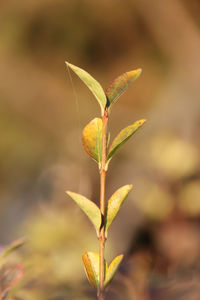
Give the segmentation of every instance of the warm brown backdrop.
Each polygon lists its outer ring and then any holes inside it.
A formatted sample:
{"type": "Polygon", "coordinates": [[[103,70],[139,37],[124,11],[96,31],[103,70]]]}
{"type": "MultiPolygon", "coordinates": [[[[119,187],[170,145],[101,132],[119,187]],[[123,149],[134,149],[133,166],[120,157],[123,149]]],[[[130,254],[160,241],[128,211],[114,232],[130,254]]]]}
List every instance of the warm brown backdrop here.
{"type": "MultiPolygon", "coordinates": [[[[0,212],[0,242],[4,244],[21,235],[27,235],[30,241],[24,254],[30,278],[42,278],[41,288],[31,288],[35,299],[87,299],[73,294],[73,287],[84,279],[80,258],[81,253],[87,250],[97,250],[95,235],[86,219],[65,194],[66,188],[82,193],[98,203],[98,168],[83,151],[81,147],[81,130],[92,118],[100,115],[98,105],[92,95],[72,73],[72,85],[64,62],[66,60],[87,70],[105,87],[119,74],[141,66],[143,74],[126,93],[114,107],[110,123],[112,139],[119,130],[137,119],[147,118],[148,122],[142,130],[120,150],[110,165],[107,193],[109,197],[122,184],[132,183],[134,187],[111,231],[107,255],[110,260],[117,252],[128,252],[132,236],[139,226],[154,221],[165,222],[170,219],[190,219],[197,222],[200,214],[199,158],[200,100],[200,3],[196,0],[189,1],[173,0],[164,1],[154,0],[93,1],[89,0],[64,1],[60,0],[20,1],[10,0],[0,2],[0,131],[1,135],[0,150],[0,189],[1,193],[0,212]],[[44,292],[49,283],[53,291],[51,297],[44,292]],[[45,278],[50,271],[54,275],[49,279],[45,278]],[[57,292],[63,289],[60,298],[56,298],[57,292]]],[[[27,289],[21,289],[20,299],[32,299],[27,289]]],[[[200,250],[198,242],[191,251],[200,250]]],[[[182,259],[189,254],[187,246],[182,259]]]]}

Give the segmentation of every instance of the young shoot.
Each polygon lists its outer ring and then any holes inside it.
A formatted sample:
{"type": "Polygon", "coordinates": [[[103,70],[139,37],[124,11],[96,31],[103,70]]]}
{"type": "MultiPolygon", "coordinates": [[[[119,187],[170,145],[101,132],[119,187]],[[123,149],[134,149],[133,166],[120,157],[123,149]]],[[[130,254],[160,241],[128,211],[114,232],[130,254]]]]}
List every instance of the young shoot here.
{"type": "Polygon", "coordinates": [[[106,243],[110,226],[117,215],[124,201],[127,197],[132,188],[132,185],[126,185],[118,189],[107,202],[105,198],[106,182],[106,176],[110,162],[114,155],[123,144],[145,123],[144,119],[137,121],[123,129],[119,133],[108,148],[109,132],[108,125],[111,109],[122,93],[138,78],[141,73],[141,69],[137,69],[123,74],[116,78],[106,90],[104,91],[100,84],[88,73],[82,69],[76,66],[66,62],[68,68],[74,71],[79,78],[81,79],[94,95],[100,106],[101,112],[101,117],[96,117],[87,124],[83,130],[82,137],[84,149],[89,156],[97,162],[99,168],[100,184],[100,193],[99,208],[94,202],[79,194],[69,191],[65,191],[78,205],[89,218],[95,229],[99,244],[99,253],[89,251],[83,254],[82,258],[87,277],[91,285],[97,289],[97,300],[104,300],[104,291],[113,278],[123,258],[123,254],[116,256],[108,266],[104,255],[106,243]]]}

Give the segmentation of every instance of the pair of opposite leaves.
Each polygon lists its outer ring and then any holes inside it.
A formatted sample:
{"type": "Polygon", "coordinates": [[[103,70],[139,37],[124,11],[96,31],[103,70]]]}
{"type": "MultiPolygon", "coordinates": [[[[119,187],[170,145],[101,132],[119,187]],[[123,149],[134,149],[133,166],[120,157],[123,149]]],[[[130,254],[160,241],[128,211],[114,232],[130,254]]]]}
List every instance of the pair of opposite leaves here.
{"type": "MultiPolygon", "coordinates": [[[[103,117],[106,106],[110,110],[112,106],[117,100],[124,91],[137,79],[141,73],[141,69],[134,70],[123,74],[116,78],[106,90],[104,91],[100,84],[88,73],[82,69],[67,62],[66,61],[67,66],[71,68],[77,75],[86,85],[91,91],[96,98],[101,108],[101,113],[103,117]]],[[[102,148],[102,118],[95,118],[88,124],[87,124],[83,131],[83,145],[86,152],[99,164],[99,168],[101,168],[102,148]]],[[[116,136],[111,145],[108,152],[106,160],[107,165],[106,166],[107,168],[110,161],[117,149],[121,146],[143,125],[146,120],[140,120],[125,128],[116,136]]],[[[109,139],[109,133],[108,135],[108,141],[109,139]]]]}
{"type": "MultiPolygon", "coordinates": [[[[116,191],[111,197],[108,202],[105,212],[105,219],[104,223],[105,229],[105,236],[107,237],[109,228],[115,218],[121,207],[121,206],[131,190],[133,185],[125,185],[116,191]]],[[[94,226],[96,230],[97,236],[99,236],[100,229],[102,221],[102,218],[100,210],[96,204],[82,195],[69,191],[65,192],[72,198],[85,213],[91,221],[94,226]]],[[[94,287],[99,287],[99,254],[94,252],[85,252],[82,257],[86,274],[90,283],[94,287]]],[[[106,261],[105,262],[105,277],[104,286],[106,287],[111,280],[114,276],[123,257],[123,255],[118,255],[120,256],[115,257],[111,263],[108,268],[106,261]]]]}
{"type": "MultiPolygon", "coordinates": [[[[82,257],[87,277],[92,286],[98,288],[99,286],[99,255],[98,253],[90,252],[86,252],[82,257]]],[[[104,261],[105,278],[104,283],[104,287],[106,287],[113,278],[123,258],[123,255],[117,255],[119,256],[115,257],[108,267],[108,266],[105,260],[104,261]]]]}

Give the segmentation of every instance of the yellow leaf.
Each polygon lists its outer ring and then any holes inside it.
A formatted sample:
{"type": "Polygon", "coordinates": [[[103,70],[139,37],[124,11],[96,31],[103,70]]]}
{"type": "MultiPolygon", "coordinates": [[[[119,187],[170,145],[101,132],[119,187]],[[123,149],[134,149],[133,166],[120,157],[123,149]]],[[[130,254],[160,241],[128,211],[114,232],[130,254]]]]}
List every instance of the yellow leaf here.
{"type": "Polygon", "coordinates": [[[115,257],[107,269],[106,274],[105,283],[104,281],[104,286],[107,286],[113,278],[118,269],[119,266],[123,258],[123,255],[118,255],[120,256],[115,257]]]}
{"type": "Polygon", "coordinates": [[[137,121],[133,124],[127,127],[120,131],[120,133],[116,136],[109,149],[109,151],[107,157],[107,162],[108,164],[114,154],[120,146],[121,147],[138,129],[147,121],[144,119],[141,120],[137,121]]]}
{"type": "MultiPolygon", "coordinates": [[[[99,254],[94,252],[85,252],[82,257],[84,265],[85,270],[88,280],[92,286],[97,288],[99,285],[99,254]]],[[[104,260],[105,276],[106,278],[107,264],[104,260]]]]}
{"type": "Polygon", "coordinates": [[[131,190],[132,189],[132,185],[125,185],[117,190],[112,196],[109,200],[106,208],[105,219],[105,235],[107,236],[109,228],[119,211],[121,207],[121,206],[131,190]]]}
{"type": "Polygon", "coordinates": [[[99,164],[99,168],[101,164],[102,154],[102,119],[98,118],[95,118],[87,124],[83,130],[82,138],[84,150],[99,164]]]}

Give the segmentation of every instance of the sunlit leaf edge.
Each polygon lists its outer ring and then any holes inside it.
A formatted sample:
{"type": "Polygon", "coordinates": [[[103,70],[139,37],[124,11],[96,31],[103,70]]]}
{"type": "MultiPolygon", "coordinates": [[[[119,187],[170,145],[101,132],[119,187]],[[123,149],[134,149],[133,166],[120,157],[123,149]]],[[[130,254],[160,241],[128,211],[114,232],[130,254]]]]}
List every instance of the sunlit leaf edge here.
{"type": "Polygon", "coordinates": [[[140,75],[142,73],[142,69],[140,68],[134,70],[126,72],[120,75],[112,81],[110,85],[106,88],[105,92],[107,99],[107,107],[111,108],[111,107],[126,90],[140,75]]]}
{"type": "Polygon", "coordinates": [[[114,277],[124,256],[125,255],[121,254],[119,255],[113,259],[109,266],[108,267],[106,273],[105,282],[104,280],[104,285],[105,287],[111,282],[114,277]]]}
{"type": "Polygon", "coordinates": [[[86,153],[94,160],[99,164],[99,168],[101,166],[102,152],[102,119],[100,118],[93,118],[84,128],[82,134],[82,141],[83,147],[86,153]],[[93,142],[93,150],[91,146],[93,142]],[[92,142],[92,138],[94,139],[92,142]],[[92,132],[93,134],[93,135],[91,134],[92,132]],[[96,130],[95,132],[93,131],[96,130]],[[95,140],[96,137],[96,141],[95,140]]]}
{"type": "Polygon", "coordinates": [[[83,265],[84,263],[84,268],[86,275],[88,279],[88,280],[93,287],[98,287],[99,285],[99,254],[94,252],[87,252],[82,255],[83,265]],[[96,263],[96,267],[95,265],[96,263]]]}
{"type": "Polygon", "coordinates": [[[99,207],[93,202],[84,196],[70,191],[66,191],[66,194],[71,197],[71,199],[75,201],[75,202],[87,216],[90,220],[94,226],[96,231],[98,237],[98,235],[102,220],[101,217],[101,213],[99,207]],[[89,212],[88,210],[87,208],[89,208],[89,212]]]}
{"type": "Polygon", "coordinates": [[[81,79],[90,90],[93,94],[97,100],[101,108],[101,114],[103,117],[105,106],[106,108],[107,99],[104,91],[102,87],[99,82],[95,79],[86,71],[81,68],[74,65],[66,61],[67,62],[65,62],[68,67],[75,72],[77,76],[81,79]]]}
{"type": "MultiPolygon", "coordinates": [[[[92,286],[98,288],[99,284],[99,253],[88,251],[83,254],[82,257],[85,272],[88,279],[88,280],[92,286]]],[[[106,278],[107,269],[108,269],[107,263],[104,258],[104,262],[105,278],[106,278]]]]}
{"type": "Polygon", "coordinates": [[[142,126],[146,121],[146,119],[142,119],[140,120],[135,122],[131,125],[128,126],[121,130],[115,138],[110,146],[107,157],[107,165],[115,153],[125,142],[129,140],[131,136],[133,136],[134,132],[135,134],[137,130],[142,127],[142,126]],[[119,137],[125,133],[130,129],[132,128],[131,133],[130,133],[123,138],[119,137]]]}
{"type": "Polygon", "coordinates": [[[108,232],[108,230],[110,226],[113,222],[117,215],[123,203],[128,196],[133,187],[133,185],[127,185],[123,186],[114,192],[114,193],[109,200],[106,207],[105,218],[105,235],[107,238],[108,232]],[[116,206],[114,210],[113,205],[113,204],[116,199],[118,200],[116,206]]]}

